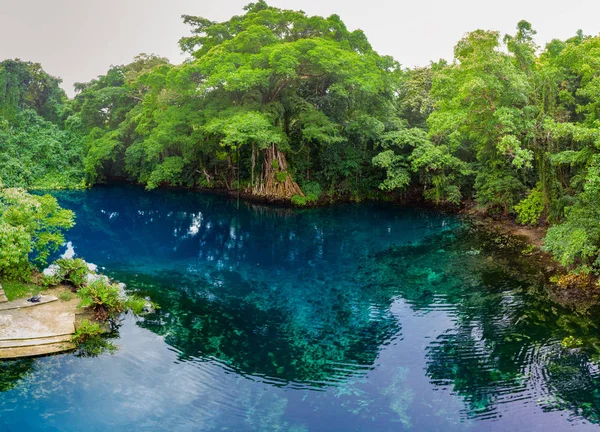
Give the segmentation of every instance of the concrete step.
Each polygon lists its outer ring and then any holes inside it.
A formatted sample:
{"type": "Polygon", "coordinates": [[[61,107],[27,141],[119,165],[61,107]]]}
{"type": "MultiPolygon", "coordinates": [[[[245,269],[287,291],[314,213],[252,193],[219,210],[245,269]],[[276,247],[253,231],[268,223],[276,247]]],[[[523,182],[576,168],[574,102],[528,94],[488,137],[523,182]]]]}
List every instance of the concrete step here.
{"type": "Polygon", "coordinates": [[[71,333],[64,335],[59,335],[48,337],[33,338],[21,339],[8,339],[0,340],[0,349],[32,346],[52,344],[62,342],[70,342],[72,337],[71,333]]]}
{"type": "Polygon", "coordinates": [[[54,296],[48,295],[42,295],[40,302],[34,303],[30,302],[26,299],[20,299],[5,303],[0,303],[0,311],[27,308],[41,305],[53,302],[58,300],[58,298],[54,296]]]}
{"type": "Polygon", "coordinates": [[[19,358],[40,356],[59,353],[76,349],[76,345],[70,342],[59,342],[57,343],[53,343],[41,345],[19,347],[7,348],[0,348],[0,359],[14,359],[19,358]]]}

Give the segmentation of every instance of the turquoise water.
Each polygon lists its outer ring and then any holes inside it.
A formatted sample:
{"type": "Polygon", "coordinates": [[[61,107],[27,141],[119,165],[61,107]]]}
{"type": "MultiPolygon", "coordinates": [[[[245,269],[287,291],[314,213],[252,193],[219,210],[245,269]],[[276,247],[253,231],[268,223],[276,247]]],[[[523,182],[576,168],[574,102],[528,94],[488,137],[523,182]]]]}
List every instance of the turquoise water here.
{"type": "Polygon", "coordinates": [[[292,210],[245,204],[212,195],[175,191],[146,192],[132,187],[110,187],[57,195],[62,205],[77,211],[77,226],[67,234],[68,248],[143,296],[150,295],[161,309],[145,318],[124,317],[118,327],[117,353],[91,357],[75,354],[0,363],[0,431],[475,431],[596,430],[600,417],[600,381],[598,377],[598,312],[576,312],[552,303],[541,286],[539,270],[522,258],[522,247],[478,232],[456,216],[383,204],[349,204],[311,210],[292,210]],[[567,336],[576,336],[585,344],[583,349],[562,348],[561,341],[567,336]]]}

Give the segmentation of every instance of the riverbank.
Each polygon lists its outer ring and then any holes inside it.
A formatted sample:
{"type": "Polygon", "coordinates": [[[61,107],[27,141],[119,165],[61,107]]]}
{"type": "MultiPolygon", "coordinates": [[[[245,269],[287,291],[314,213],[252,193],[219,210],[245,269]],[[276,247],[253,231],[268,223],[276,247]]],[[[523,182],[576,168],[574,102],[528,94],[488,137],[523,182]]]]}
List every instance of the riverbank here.
{"type": "Polygon", "coordinates": [[[458,212],[468,218],[475,227],[487,231],[493,235],[514,237],[521,240],[524,246],[521,251],[515,250],[515,254],[519,254],[525,259],[531,260],[535,266],[539,267],[544,276],[544,286],[551,299],[562,306],[572,308],[582,312],[596,306],[600,305],[600,291],[599,287],[600,279],[592,275],[574,274],[557,262],[552,255],[544,249],[544,239],[549,226],[539,226],[535,227],[520,225],[508,216],[493,218],[483,212],[473,204],[463,206],[458,212]]]}

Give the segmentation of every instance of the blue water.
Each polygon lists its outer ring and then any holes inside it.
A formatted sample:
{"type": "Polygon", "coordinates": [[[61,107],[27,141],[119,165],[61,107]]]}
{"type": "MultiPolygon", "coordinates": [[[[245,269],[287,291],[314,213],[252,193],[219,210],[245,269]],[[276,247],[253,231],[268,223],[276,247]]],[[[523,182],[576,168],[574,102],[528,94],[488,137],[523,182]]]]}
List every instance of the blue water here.
{"type": "Polygon", "coordinates": [[[475,431],[596,430],[600,417],[600,395],[597,312],[572,311],[553,302],[545,293],[538,268],[526,261],[520,252],[523,246],[479,232],[459,217],[426,210],[403,208],[389,204],[348,204],[304,211],[237,203],[221,196],[179,191],[146,192],[135,187],[104,187],[87,191],[56,194],[62,205],[77,212],[77,225],[67,235],[68,247],[81,257],[100,266],[106,274],[127,284],[129,291],[151,296],[161,309],[143,318],[124,316],[118,329],[117,352],[90,358],[77,353],[0,364],[0,431],[475,431]],[[561,347],[560,341],[569,334],[583,339],[585,348],[577,350],[561,347]]]}

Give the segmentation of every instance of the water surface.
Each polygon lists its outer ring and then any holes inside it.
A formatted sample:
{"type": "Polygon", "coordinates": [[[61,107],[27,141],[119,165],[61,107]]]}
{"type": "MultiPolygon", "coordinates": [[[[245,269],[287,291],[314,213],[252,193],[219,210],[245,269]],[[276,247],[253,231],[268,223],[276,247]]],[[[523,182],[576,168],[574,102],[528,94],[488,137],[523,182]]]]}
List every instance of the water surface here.
{"type": "Polygon", "coordinates": [[[57,194],[62,205],[77,212],[77,226],[67,234],[68,249],[103,268],[106,274],[126,283],[131,291],[150,296],[162,308],[145,318],[125,317],[120,324],[117,353],[90,358],[75,354],[0,363],[0,431],[402,431],[525,431],[596,430],[600,417],[600,385],[595,347],[599,345],[596,312],[578,313],[560,307],[547,298],[538,282],[540,270],[528,264],[513,245],[478,232],[457,216],[384,204],[340,205],[324,209],[293,210],[236,203],[220,196],[178,191],[145,192],[134,187],[104,187],[88,191],[57,194]],[[584,340],[584,350],[563,348],[560,342],[568,335],[584,340]]]}

